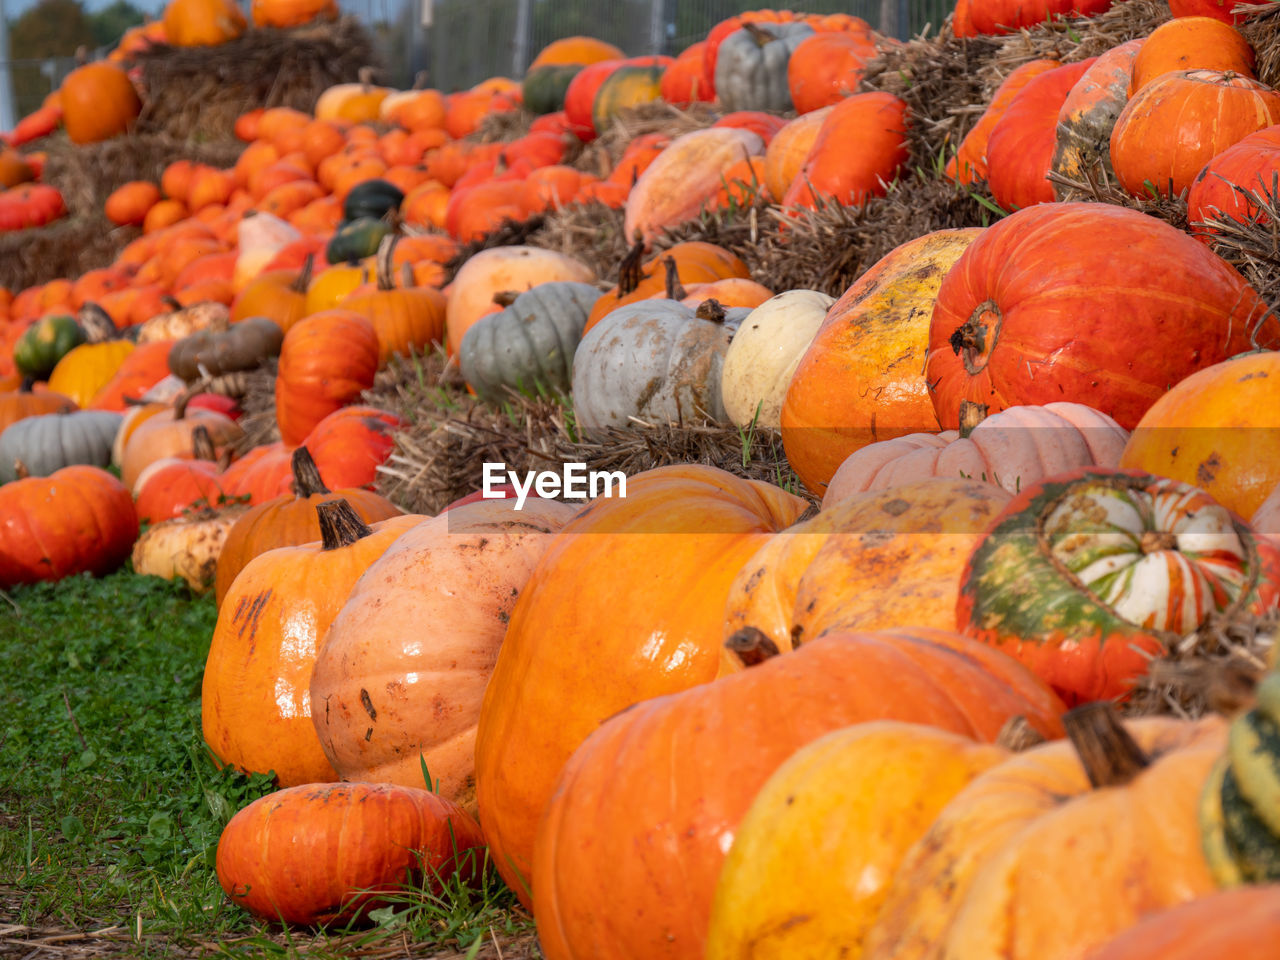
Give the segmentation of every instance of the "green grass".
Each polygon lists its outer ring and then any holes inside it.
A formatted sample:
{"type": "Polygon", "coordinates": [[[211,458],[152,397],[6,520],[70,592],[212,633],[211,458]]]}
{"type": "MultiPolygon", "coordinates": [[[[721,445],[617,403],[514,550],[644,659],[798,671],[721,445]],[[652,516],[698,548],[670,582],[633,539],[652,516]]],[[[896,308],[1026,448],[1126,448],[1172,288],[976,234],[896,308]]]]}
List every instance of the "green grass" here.
{"type": "MultiPolygon", "coordinates": [[[[0,767],[0,923],[87,931],[119,926],[123,952],[136,957],[191,955],[198,944],[218,944],[220,952],[236,956],[351,956],[353,950],[389,937],[463,951],[495,938],[530,939],[532,927],[491,870],[479,891],[450,888],[436,898],[421,890],[407,890],[400,905],[377,913],[377,926],[365,933],[284,931],[257,922],[225,898],[212,867],[222,825],[242,806],[274,789],[271,777],[217,769],[200,736],[200,699],[203,667],[217,617],[212,597],[195,597],[185,585],[124,571],[102,579],[78,577],[0,595],[0,767]]],[[[531,943],[518,956],[533,956],[531,943]]]]}

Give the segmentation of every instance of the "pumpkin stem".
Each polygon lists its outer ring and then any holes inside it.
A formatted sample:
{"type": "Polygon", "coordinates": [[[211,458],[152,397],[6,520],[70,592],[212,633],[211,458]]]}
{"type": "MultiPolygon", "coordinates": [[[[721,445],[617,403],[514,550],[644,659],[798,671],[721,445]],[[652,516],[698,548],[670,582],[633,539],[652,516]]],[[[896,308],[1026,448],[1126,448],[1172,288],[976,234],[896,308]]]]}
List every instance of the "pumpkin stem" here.
{"type": "Polygon", "coordinates": [[[980,423],[987,418],[989,411],[989,405],[981,404],[967,400],[961,400],[959,412],[959,434],[961,438],[967,438],[980,423]]]}
{"type": "Polygon", "coordinates": [[[96,344],[112,341],[119,338],[119,333],[114,322],[107,312],[96,303],[85,301],[77,313],[76,321],[85,333],[87,342],[96,344]]]}
{"type": "Polygon", "coordinates": [[[19,480],[26,479],[31,475],[28,467],[22,459],[15,459],[14,464],[14,469],[15,479],[19,480]]]}
{"type": "Polygon", "coordinates": [[[428,87],[429,77],[428,71],[422,70],[415,74],[412,85],[410,89],[415,90],[424,90],[428,87]]]}
{"type": "Polygon", "coordinates": [[[760,48],[771,42],[777,41],[778,37],[771,33],[763,29],[753,22],[746,22],[742,24],[742,28],[748,32],[760,48]]]}
{"type": "Polygon", "coordinates": [[[1109,701],[1097,701],[1074,708],[1063,715],[1062,722],[1094,789],[1126,785],[1150,764],[1150,760],[1123,726],[1115,706],[1109,701]]]}
{"type": "Polygon", "coordinates": [[[28,375],[23,377],[19,387],[19,392],[24,393],[31,393],[36,382],[37,382],[35,377],[28,375]]]}
{"type": "Polygon", "coordinates": [[[681,300],[688,296],[687,292],[682,285],[678,273],[678,266],[673,257],[668,256],[663,259],[665,271],[666,295],[668,299],[681,300]]]}
{"type": "Polygon", "coordinates": [[[492,299],[494,303],[504,308],[511,306],[515,301],[519,294],[515,291],[508,290],[495,293],[492,299]]]}
{"type": "Polygon", "coordinates": [[[366,65],[359,68],[357,72],[358,81],[366,88],[366,93],[371,86],[374,74],[374,69],[370,66],[366,65]]]}
{"type": "Polygon", "coordinates": [[[172,311],[176,311],[184,309],[183,304],[173,296],[169,294],[163,294],[160,299],[165,305],[170,307],[172,311]]]}
{"type": "Polygon", "coordinates": [[[642,240],[637,240],[620,262],[618,288],[618,299],[629,295],[637,289],[642,279],[641,267],[644,250],[644,244],[642,240]]]}
{"type": "Polygon", "coordinates": [[[381,240],[376,254],[375,267],[376,286],[381,293],[395,290],[393,258],[394,250],[399,241],[400,237],[398,233],[390,233],[381,240]]]}
{"type": "Polygon", "coordinates": [[[1002,727],[997,736],[995,744],[1013,752],[1021,752],[1047,742],[1045,737],[1031,725],[1025,716],[1017,715],[1010,718],[1002,727]]]}
{"type": "Polygon", "coordinates": [[[702,302],[695,311],[695,318],[716,323],[723,323],[726,318],[726,312],[722,304],[718,301],[714,299],[709,299],[702,302]]]}
{"type": "Polygon", "coordinates": [[[321,532],[322,548],[325,552],[351,545],[372,534],[372,529],[365,523],[345,498],[319,503],[316,507],[321,532]]]}
{"type": "Polygon", "coordinates": [[[305,294],[310,284],[314,266],[314,261],[315,257],[313,253],[308,253],[305,259],[301,269],[291,286],[293,292],[301,294],[305,294]]]}
{"type": "Polygon", "coordinates": [[[181,420],[185,418],[185,414],[189,403],[195,394],[189,390],[184,390],[176,399],[174,405],[174,420],[181,420]]]}
{"type": "Polygon", "coordinates": [[[198,424],[192,432],[192,442],[193,458],[197,460],[216,461],[218,456],[212,437],[207,428],[204,424],[198,424]]]}
{"type": "Polygon", "coordinates": [[[327,495],[332,492],[324,483],[318,468],[308,449],[304,446],[300,446],[293,451],[291,465],[295,494],[300,500],[315,495],[327,495]]]}
{"type": "Polygon", "coordinates": [[[401,264],[401,286],[405,289],[409,289],[416,286],[412,265],[408,262],[401,264]]]}
{"type": "Polygon", "coordinates": [[[724,644],[725,648],[734,655],[747,667],[755,666],[780,654],[779,647],[764,632],[753,626],[747,626],[736,631],[724,644]]]}

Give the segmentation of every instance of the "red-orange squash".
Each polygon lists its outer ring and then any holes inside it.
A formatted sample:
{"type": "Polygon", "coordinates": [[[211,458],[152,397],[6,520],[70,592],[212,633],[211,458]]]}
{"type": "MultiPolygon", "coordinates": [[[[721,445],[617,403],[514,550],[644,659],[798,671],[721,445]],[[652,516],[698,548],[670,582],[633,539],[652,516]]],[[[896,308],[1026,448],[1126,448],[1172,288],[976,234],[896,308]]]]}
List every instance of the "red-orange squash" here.
{"type": "Polygon", "coordinates": [[[282,440],[289,445],[298,445],[325,416],[357,399],[362,392],[372,386],[378,368],[379,345],[375,327],[366,317],[352,311],[333,309],[308,316],[289,329],[282,344],[276,383],[276,414],[282,440]]]}
{"type": "Polygon", "coordinates": [[[1058,60],[1038,59],[1024,63],[1010,73],[998,87],[990,103],[977,122],[962,140],[955,156],[948,161],[945,171],[947,175],[962,185],[987,180],[987,145],[993,130],[1018,94],[1032,79],[1059,66],[1058,60]]]}

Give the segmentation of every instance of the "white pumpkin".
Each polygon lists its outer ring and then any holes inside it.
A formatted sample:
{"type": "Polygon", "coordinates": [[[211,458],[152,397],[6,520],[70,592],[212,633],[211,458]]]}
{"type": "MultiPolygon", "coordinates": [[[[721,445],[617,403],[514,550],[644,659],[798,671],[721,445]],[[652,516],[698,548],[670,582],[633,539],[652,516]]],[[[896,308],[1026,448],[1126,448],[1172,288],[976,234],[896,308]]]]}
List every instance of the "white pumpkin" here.
{"type": "Polygon", "coordinates": [[[745,426],[754,421],[759,428],[780,428],[780,411],[791,378],[821,325],[834,298],[818,291],[798,289],[779,294],[752,310],[736,333],[725,357],[721,385],[721,394],[726,412],[734,425],[745,426]]]}

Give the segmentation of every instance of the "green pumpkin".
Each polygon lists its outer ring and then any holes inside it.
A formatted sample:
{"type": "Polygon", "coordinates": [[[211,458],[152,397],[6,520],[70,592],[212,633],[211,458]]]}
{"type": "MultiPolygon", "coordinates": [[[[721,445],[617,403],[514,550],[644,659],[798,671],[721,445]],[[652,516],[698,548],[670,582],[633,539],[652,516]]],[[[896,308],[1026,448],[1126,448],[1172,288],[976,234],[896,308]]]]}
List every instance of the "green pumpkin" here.
{"type": "Polygon", "coordinates": [[[29,476],[38,477],[48,476],[66,466],[85,464],[104,468],[110,465],[113,442],[123,420],[123,415],[114,411],[79,410],[68,413],[56,413],[25,418],[10,425],[0,435],[0,484],[17,479],[19,462],[29,476]]]}
{"type": "Polygon", "coordinates": [[[375,254],[384,238],[392,232],[392,225],[381,219],[370,217],[362,217],[342,222],[330,240],[326,248],[326,257],[329,264],[337,264],[358,261],[375,254]]]}
{"type": "Polygon", "coordinates": [[[13,349],[13,358],[18,371],[24,375],[39,380],[47,379],[60,359],[71,350],[87,341],[84,331],[72,315],[52,314],[43,317],[31,325],[18,340],[13,349]]]}
{"type": "Polygon", "coordinates": [[[483,317],[469,328],[459,347],[459,360],[463,378],[479,397],[486,400],[502,400],[507,389],[528,394],[544,392],[568,393],[572,383],[573,358],[591,309],[602,294],[593,285],[566,281],[541,284],[521,293],[501,312],[483,317]]]}
{"type": "Polygon", "coordinates": [[[379,219],[390,213],[399,209],[405,195],[397,186],[385,180],[375,178],[361,182],[351,189],[344,202],[343,209],[344,222],[365,218],[379,219]]]}
{"type": "Polygon", "coordinates": [[[598,88],[592,106],[592,124],[597,133],[601,134],[608,129],[614,118],[622,109],[656,101],[661,98],[660,83],[666,67],[659,65],[623,65],[613,71],[598,88]]]}
{"type": "Polygon", "coordinates": [[[580,64],[550,64],[533,68],[526,75],[522,84],[523,107],[538,115],[553,113],[564,109],[565,97],[570,82],[584,67],[580,64]]]}

